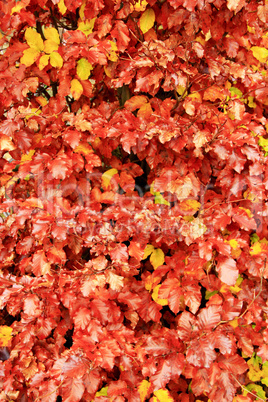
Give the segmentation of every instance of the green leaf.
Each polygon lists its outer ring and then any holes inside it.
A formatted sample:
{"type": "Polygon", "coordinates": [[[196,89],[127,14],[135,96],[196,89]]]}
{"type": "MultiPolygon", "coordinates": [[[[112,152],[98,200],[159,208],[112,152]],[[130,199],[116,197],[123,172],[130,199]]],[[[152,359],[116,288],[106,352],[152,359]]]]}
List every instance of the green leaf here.
{"type": "Polygon", "coordinates": [[[105,387],[104,387],[94,395],[97,397],[100,396],[106,396],[108,395],[107,390],[108,392],[108,386],[107,386],[105,387]]]}
{"type": "Polygon", "coordinates": [[[171,205],[170,204],[167,200],[166,201],[160,192],[156,192],[155,195],[155,204],[171,205]]]}
{"type": "Polygon", "coordinates": [[[261,399],[265,401],[266,401],[266,394],[262,387],[261,386],[254,383],[253,383],[246,385],[245,389],[251,392],[253,391],[256,392],[257,396],[261,399]]]}
{"type": "Polygon", "coordinates": [[[206,300],[209,300],[210,298],[211,297],[219,292],[217,290],[210,292],[206,290],[205,297],[206,300]]]}

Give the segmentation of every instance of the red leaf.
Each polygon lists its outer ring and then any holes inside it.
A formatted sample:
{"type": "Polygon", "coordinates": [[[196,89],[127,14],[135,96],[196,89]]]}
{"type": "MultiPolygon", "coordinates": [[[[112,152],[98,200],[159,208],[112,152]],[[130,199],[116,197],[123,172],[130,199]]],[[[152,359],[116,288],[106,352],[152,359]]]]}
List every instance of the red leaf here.
{"type": "Polygon", "coordinates": [[[64,379],[64,380],[60,390],[60,394],[65,402],[79,402],[81,399],[84,393],[85,387],[83,381],[83,380],[84,379],[75,377],[73,378],[68,377],[64,379]]]}
{"type": "Polygon", "coordinates": [[[100,351],[102,361],[100,365],[105,369],[109,370],[113,370],[112,369],[114,365],[114,361],[115,357],[120,355],[121,351],[115,339],[106,339],[104,343],[99,346],[99,353],[100,351]]]}
{"type": "Polygon", "coordinates": [[[208,370],[203,368],[199,368],[195,374],[194,374],[191,385],[191,388],[195,396],[198,396],[204,393],[206,394],[210,391],[211,387],[211,386],[208,374],[208,370]]]}
{"type": "Polygon", "coordinates": [[[124,52],[127,47],[130,40],[128,27],[126,25],[123,21],[116,21],[115,25],[112,31],[111,32],[111,36],[116,39],[116,41],[117,47],[120,52],[124,52]]]}
{"type": "Polygon", "coordinates": [[[27,236],[22,239],[22,240],[18,242],[16,248],[16,252],[19,254],[23,254],[23,255],[27,254],[31,251],[34,241],[33,237],[27,236]]]}
{"type": "Polygon", "coordinates": [[[83,376],[83,380],[85,387],[90,394],[91,394],[95,393],[98,389],[100,384],[101,378],[100,374],[98,369],[94,369],[88,372],[83,376]]]}
{"type": "Polygon", "coordinates": [[[67,155],[62,154],[57,156],[54,160],[50,162],[48,166],[49,170],[52,174],[53,178],[58,179],[65,179],[72,166],[72,162],[67,156],[67,155]]]}
{"type": "Polygon", "coordinates": [[[113,381],[113,382],[109,384],[107,392],[108,396],[112,398],[112,397],[119,396],[123,396],[126,392],[128,388],[127,382],[120,380],[117,381],[113,381]]]}
{"type": "Polygon", "coordinates": [[[151,377],[150,379],[154,387],[154,390],[159,390],[157,389],[165,388],[166,384],[170,381],[171,377],[171,367],[168,361],[162,360],[158,365],[156,373],[152,376],[151,377]]]}
{"type": "Polygon", "coordinates": [[[228,358],[223,358],[219,359],[219,367],[223,370],[231,373],[235,375],[239,375],[244,373],[244,372],[248,370],[248,366],[245,360],[240,356],[236,354],[228,358]]]}
{"type": "Polygon", "coordinates": [[[220,280],[230,286],[236,285],[235,284],[238,277],[239,273],[238,269],[236,267],[236,262],[235,260],[231,258],[223,257],[219,256],[217,259],[217,272],[218,270],[220,280]]]}
{"type": "Polygon", "coordinates": [[[255,219],[252,216],[251,219],[248,215],[247,211],[244,210],[238,207],[239,208],[234,208],[233,211],[232,220],[237,223],[238,223],[241,228],[248,231],[249,230],[256,230],[257,227],[255,219]]]}
{"type": "Polygon", "coordinates": [[[183,290],[181,286],[179,281],[175,278],[170,278],[165,280],[159,289],[158,296],[159,298],[163,299],[167,299],[171,310],[176,314],[181,310],[183,310],[184,306],[183,294],[183,290]]]}
{"type": "Polygon", "coordinates": [[[189,346],[190,346],[186,353],[186,360],[191,364],[198,367],[204,367],[209,368],[212,362],[216,359],[217,355],[214,349],[214,345],[210,342],[210,340],[205,337],[204,337],[199,340],[196,339],[190,342],[189,346]]]}
{"type": "Polygon", "coordinates": [[[32,264],[32,272],[33,272],[35,276],[42,276],[47,274],[50,273],[50,264],[47,259],[45,254],[44,251],[40,250],[39,250],[33,255],[32,264]]]}
{"type": "Polygon", "coordinates": [[[95,299],[91,301],[90,306],[91,310],[91,314],[95,317],[102,323],[107,323],[108,320],[109,322],[109,316],[110,310],[108,305],[107,304],[107,303],[102,300],[98,299],[95,299]]]}
{"type": "Polygon", "coordinates": [[[202,331],[206,331],[211,329],[215,327],[221,320],[221,313],[222,309],[221,306],[215,305],[211,305],[211,306],[201,309],[200,313],[198,315],[197,325],[202,331]]]}
{"type": "Polygon", "coordinates": [[[91,320],[91,312],[87,308],[83,307],[76,312],[73,319],[74,319],[75,327],[76,325],[77,329],[81,329],[83,330],[87,327],[91,320]]]}
{"type": "Polygon", "coordinates": [[[138,261],[142,260],[144,253],[144,247],[143,247],[136,241],[130,241],[130,245],[128,247],[128,251],[130,256],[133,256],[138,261]]]}

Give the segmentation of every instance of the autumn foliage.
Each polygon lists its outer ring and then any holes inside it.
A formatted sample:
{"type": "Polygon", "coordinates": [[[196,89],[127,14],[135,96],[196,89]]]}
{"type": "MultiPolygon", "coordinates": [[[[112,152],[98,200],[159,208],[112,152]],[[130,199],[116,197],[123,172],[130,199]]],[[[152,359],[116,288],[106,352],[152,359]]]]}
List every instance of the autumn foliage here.
{"type": "Polygon", "coordinates": [[[174,402],[178,401],[247,402],[266,399],[268,387],[268,265],[266,261],[268,250],[268,74],[268,3],[264,0],[125,0],[9,0],[0,2],[0,333],[0,401],[73,402],[84,401],[109,402],[174,402]]]}

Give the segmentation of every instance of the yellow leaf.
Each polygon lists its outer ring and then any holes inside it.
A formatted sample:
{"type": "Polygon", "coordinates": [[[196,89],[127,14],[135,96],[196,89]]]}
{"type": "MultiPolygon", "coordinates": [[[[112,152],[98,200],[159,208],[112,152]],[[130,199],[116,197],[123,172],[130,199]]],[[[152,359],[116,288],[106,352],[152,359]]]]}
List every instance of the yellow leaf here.
{"type": "Polygon", "coordinates": [[[79,21],[78,27],[77,29],[81,31],[87,36],[92,33],[93,29],[94,29],[94,25],[96,18],[97,17],[93,18],[93,19],[80,22],[79,21]]]}
{"type": "Polygon", "coordinates": [[[165,256],[163,252],[159,247],[158,249],[154,249],[150,257],[150,261],[154,268],[155,269],[156,269],[160,266],[164,264],[165,260],[165,256]]]}
{"type": "Polygon", "coordinates": [[[143,380],[138,387],[138,391],[140,396],[141,402],[144,402],[147,396],[148,392],[149,389],[151,385],[149,381],[145,380],[143,380]]]}
{"type": "Polygon", "coordinates": [[[49,55],[44,55],[40,57],[38,65],[39,69],[41,70],[48,65],[49,59],[49,55]]]}
{"type": "Polygon", "coordinates": [[[118,50],[116,43],[113,41],[109,41],[111,45],[111,50],[109,55],[108,58],[110,61],[115,62],[119,59],[118,58],[116,51],[118,50]]]}
{"type": "Polygon", "coordinates": [[[241,290],[242,289],[238,287],[240,286],[234,285],[236,286],[231,286],[230,289],[232,293],[239,293],[241,290]]]}
{"type": "Polygon", "coordinates": [[[198,201],[190,199],[189,199],[182,201],[179,205],[179,207],[185,211],[193,210],[198,211],[201,205],[198,201]]]}
{"type": "Polygon", "coordinates": [[[29,154],[23,154],[21,158],[21,162],[30,161],[31,161],[34,154],[35,154],[35,150],[31,150],[27,153],[29,154]]]}
{"type": "Polygon", "coordinates": [[[92,147],[87,142],[83,142],[79,144],[74,150],[74,152],[82,154],[85,156],[86,156],[93,152],[92,147]]]}
{"type": "Polygon", "coordinates": [[[200,93],[196,92],[194,92],[190,94],[189,93],[188,98],[190,98],[198,101],[202,101],[202,97],[200,93]]]}
{"type": "Polygon", "coordinates": [[[147,4],[148,4],[146,0],[138,0],[134,5],[134,10],[138,12],[144,11],[146,8],[147,4]]]}
{"type": "Polygon", "coordinates": [[[44,35],[47,40],[50,40],[54,42],[59,45],[60,43],[60,39],[58,31],[54,28],[53,27],[49,27],[44,29],[44,35]]]}
{"type": "Polygon", "coordinates": [[[111,180],[114,175],[118,173],[118,170],[114,168],[112,168],[103,173],[102,178],[102,185],[103,189],[107,190],[109,187],[111,180]]]}
{"type": "Polygon", "coordinates": [[[84,12],[86,5],[86,1],[84,0],[82,5],[81,6],[79,10],[79,15],[82,21],[83,20],[84,20],[85,17],[84,12]]]}
{"type": "Polygon", "coordinates": [[[153,291],[152,295],[152,299],[158,304],[162,306],[168,305],[168,300],[166,299],[162,299],[158,297],[159,289],[161,286],[161,284],[160,284],[156,286],[153,291]]]}
{"type": "Polygon", "coordinates": [[[252,218],[253,216],[252,212],[248,209],[243,207],[238,207],[243,210],[247,213],[247,214],[249,218],[252,218]]]}
{"type": "Polygon", "coordinates": [[[143,259],[146,259],[154,250],[154,246],[152,245],[147,244],[145,250],[144,249],[144,254],[143,259]]]}
{"type": "Polygon", "coordinates": [[[106,75],[110,78],[112,78],[111,68],[110,70],[109,66],[104,66],[104,71],[106,75]]]}
{"type": "Polygon", "coordinates": [[[256,357],[252,356],[247,362],[248,366],[249,366],[249,370],[247,374],[249,379],[254,382],[259,382],[262,377],[262,371],[260,370],[260,366],[261,358],[257,356],[256,357]]]}
{"type": "Polygon", "coordinates": [[[183,95],[184,98],[186,96],[188,92],[187,92],[185,87],[181,85],[178,85],[176,88],[177,93],[181,96],[183,95]]]}
{"type": "Polygon", "coordinates": [[[35,116],[39,115],[41,114],[41,110],[38,108],[32,108],[30,113],[26,115],[25,114],[25,119],[27,120],[32,117],[35,116]]]}
{"type": "Polygon", "coordinates": [[[58,49],[58,44],[52,40],[50,39],[46,40],[45,39],[44,46],[44,52],[48,54],[52,53],[53,51],[57,51],[58,49]]]}
{"type": "Polygon", "coordinates": [[[229,241],[229,243],[231,247],[231,248],[235,249],[239,248],[239,245],[237,241],[238,240],[232,239],[229,241]]]}
{"type": "Polygon", "coordinates": [[[60,69],[63,65],[63,60],[61,56],[58,52],[54,52],[50,54],[50,63],[52,67],[58,68],[60,69]]]}
{"type": "Polygon", "coordinates": [[[60,12],[62,15],[65,14],[66,10],[67,12],[67,7],[65,5],[64,0],[60,0],[59,4],[58,2],[58,7],[60,12]]]}
{"type": "Polygon", "coordinates": [[[243,194],[243,196],[244,198],[249,200],[253,202],[254,203],[258,203],[259,201],[259,200],[256,194],[253,193],[248,190],[246,190],[243,194]]]}
{"type": "Polygon", "coordinates": [[[238,327],[239,323],[238,325],[238,321],[239,320],[235,319],[231,321],[229,321],[229,324],[234,328],[238,327]]]}
{"type": "Polygon", "coordinates": [[[264,252],[268,253],[268,243],[266,239],[262,239],[262,240],[258,242],[258,241],[253,244],[250,248],[250,255],[256,255],[261,253],[264,252]]]}
{"type": "Polygon", "coordinates": [[[149,31],[154,25],[155,21],[155,13],[153,9],[148,9],[144,11],[139,21],[140,23],[140,28],[143,33],[145,33],[149,31]]]}
{"type": "Polygon", "coordinates": [[[258,105],[254,102],[254,98],[253,96],[249,96],[248,99],[248,105],[250,108],[254,108],[258,105]]]}
{"type": "Polygon", "coordinates": [[[46,98],[42,96],[39,96],[35,98],[38,103],[42,106],[48,105],[47,104],[48,102],[46,98]]]}
{"type": "Polygon", "coordinates": [[[74,100],[78,100],[82,94],[83,92],[83,88],[81,84],[77,79],[73,79],[71,82],[71,87],[70,89],[72,97],[73,95],[74,100]]]}
{"type": "Polygon", "coordinates": [[[170,395],[169,391],[168,390],[160,389],[156,391],[154,391],[154,394],[157,399],[155,400],[158,402],[173,402],[174,400],[170,395]]]}
{"type": "Polygon", "coordinates": [[[12,328],[5,325],[4,326],[0,326],[0,346],[5,347],[10,345],[10,342],[12,338],[12,328]]]}
{"type": "Polygon", "coordinates": [[[76,69],[78,77],[82,80],[87,80],[89,77],[93,68],[92,64],[86,59],[85,58],[81,58],[77,63],[77,67],[76,69]]]}
{"type": "Polygon", "coordinates": [[[41,53],[37,50],[32,48],[29,48],[23,51],[23,55],[20,60],[20,62],[28,67],[32,65],[38,58],[40,54],[41,53]]]}
{"type": "Polygon", "coordinates": [[[44,47],[44,44],[41,36],[35,29],[28,27],[25,32],[25,38],[27,42],[28,45],[33,49],[34,49],[39,52],[43,51],[44,47]]]}
{"type": "Polygon", "coordinates": [[[15,13],[20,11],[22,9],[27,7],[30,2],[30,0],[22,0],[17,4],[15,4],[17,5],[13,7],[11,11],[11,15],[15,13]]]}
{"type": "Polygon", "coordinates": [[[256,59],[262,63],[266,63],[268,59],[268,49],[264,48],[265,47],[253,46],[250,50],[252,51],[253,55],[256,59]]]}

